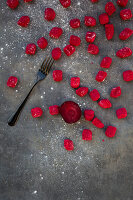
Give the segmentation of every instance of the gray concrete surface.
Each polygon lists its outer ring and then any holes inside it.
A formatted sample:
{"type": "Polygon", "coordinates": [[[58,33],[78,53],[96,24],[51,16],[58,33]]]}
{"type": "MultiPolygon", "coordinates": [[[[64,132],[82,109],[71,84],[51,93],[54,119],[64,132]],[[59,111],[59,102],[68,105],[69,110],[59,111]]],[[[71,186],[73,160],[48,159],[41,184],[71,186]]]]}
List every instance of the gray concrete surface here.
{"type": "MultiPolygon", "coordinates": [[[[104,28],[98,22],[98,15],[104,11],[106,0],[99,0],[99,3],[93,4],[88,0],[72,0],[72,6],[65,10],[60,4],[58,0],[43,0],[35,1],[31,4],[24,4],[22,0],[18,9],[13,11],[8,8],[5,0],[1,0],[0,5],[0,93],[0,196],[0,200],[133,200],[133,91],[133,83],[127,83],[122,80],[122,71],[129,69],[133,69],[133,57],[123,60],[116,58],[115,53],[119,48],[126,46],[133,48],[133,37],[129,40],[125,42],[120,41],[118,35],[126,27],[133,28],[133,21],[122,22],[119,17],[120,8],[117,6],[117,12],[109,20],[115,25],[115,35],[112,41],[107,41],[104,32],[104,28]],[[82,46],[78,47],[76,53],[69,58],[63,55],[61,59],[55,63],[52,70],[56,69],[63,70],[64,79],[61,83],[57,83],[52,80],[52,71],[50,73],[46,80],[42,82],[36,87],[21,116],[20,119],[15,127],[8,127],[7,120],[28,91],[36,75],[37,71],[45,56],[50,54],[53,47],[59,47],[63,48],[68,43],[70,34],[80,35],[82,42],[82,46]],[[97,116],[107,125],[113,125],[118,128],[116,138],[110,139],[105,136],[104,131],[96,128],[90,123],[85,121],[83,118],[77,123],[73,125],[68,125],[62,120],[60,116],[53,117],[49,115],[48,107],[55,104],[59,105],[66,100],[72,100],[78,102],[82,109],[90,108],[94,109],[97,116]],[[106,110],[102,109],[87,96],[83,98],[78,97],[70,87],[69,82],[71,76],[79,76],[81,79],[81,85],[87,86],[91,89],[97,88],[103,96],[110,99],[113,105],[112,109],[106,110]],[[111,56],[114,62],[108,71],[108,76],[105,82],[99,84],[95,80],[95,76],[100,68],[99,63],[104,56],[111,56]],[[48,40],[49,44],[48,48],[44,51],[37,49],[37,54],[34,56],[25,55],[25,48],[27,43],[36,42],[40,36],[45,36],[48,40]],[[95,30],[97,37],[95,44],[99,45],[100,51],[99,55],[95,56],[87,54],[87,45],[84,39],[85,35],[88,30],[95,30]],[[48,33],[53,26],[59,26],[63,28],[64,32],[59,40],[50,39],[48,33]],[[44,20],[44,8],[51,7],[55,9],[57,16],[53,22],[48,22],[44,20]],[[85,15],[91,15],[97,18],[97,26],[90,29],[84,26],[83,21],[85,15]],[[30,27],[24,29],[17,26],[17,20],[23,15],[29,15],[31,19],[30,27]],[[117,99],[111,99],[108,94],[113,86],[122,86],[122,96],[117,99]],[[10,75],[16,75],[19,79],[19,83],[15,89],[7,88],[6,81],[10,75]],[[30,113],[30,109],[37,106],[43,107],[44,113],[40,119],[33,119],[30,113]],[[88,128],[92,130],[93,134],[93,140],[89,142],[82,141],[81,135],[83,128],[88,128]],[[122,120],[118,120],[115,114],[116,109],[123,106],[126,107],[128,112],[128,117],[122,120]],[[74,141],[75,149],[73,152],[67,152],[63,146],[63,141],[66,137],[70,138],[74,141]],[[73,31],[69,26],[69,20],[76,17],[82,20],[81,28],[73,31]]],[[[133,1],[130,0],[127,7],[132,9],[133,5],[133,1]]]]}

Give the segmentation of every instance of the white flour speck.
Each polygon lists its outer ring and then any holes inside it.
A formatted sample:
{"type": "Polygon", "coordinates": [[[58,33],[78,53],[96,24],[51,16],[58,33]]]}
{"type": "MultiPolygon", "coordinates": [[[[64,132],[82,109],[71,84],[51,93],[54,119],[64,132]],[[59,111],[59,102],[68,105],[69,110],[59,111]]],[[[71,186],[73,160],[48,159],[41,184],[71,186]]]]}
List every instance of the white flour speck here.
{"type": "Polygon", "coordinates": [[[36,189],[33,193],[33,194],[37,194],[37,190],[36,189]]]}
{"type": "Polygon", "coordinates": [[[3,48],[1,48],[1,54],[3,52],[3,48]]]}
{"type": "Polygon", "coordinates": [[[43,180],[44,179],[41,173],[40,176],[41,180],[43,180]]]}
{"type": "Polygon", "coordinates": [[[79,157],[80,161],[82,158],[80,155],[79,157]]]}

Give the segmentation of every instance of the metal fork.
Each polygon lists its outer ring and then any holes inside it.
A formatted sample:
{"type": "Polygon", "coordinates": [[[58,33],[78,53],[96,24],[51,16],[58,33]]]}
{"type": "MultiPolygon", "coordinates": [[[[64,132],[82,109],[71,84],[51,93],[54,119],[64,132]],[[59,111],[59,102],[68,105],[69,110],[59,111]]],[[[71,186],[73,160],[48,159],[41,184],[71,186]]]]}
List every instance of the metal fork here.
{"type": "Polygon", "coordinates": [[[9,127],[10,126],[14,126],[16,123],[21,112],[29,97],[33,89],[37,84],[39,82],[44,79],[45,79],[49,72],[54,62],[55,61],[51,58],[47,58],[49,59],[45,59],[42,64],[37,74],[37,78],[35,82],[34,83],[34,84],[29,92],[26,97],[17,109],[16,112],[15,111],[9,119],[8,122],[9,127]]]}

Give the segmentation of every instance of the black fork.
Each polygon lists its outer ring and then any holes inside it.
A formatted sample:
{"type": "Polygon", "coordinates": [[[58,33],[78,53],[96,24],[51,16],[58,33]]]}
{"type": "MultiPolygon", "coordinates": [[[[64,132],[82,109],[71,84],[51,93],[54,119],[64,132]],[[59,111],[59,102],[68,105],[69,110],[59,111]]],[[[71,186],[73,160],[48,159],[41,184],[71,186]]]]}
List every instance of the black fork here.
{"type": "Polygon", "coordinates": [[[34,84],[29,92],[23,101],[17,109],[16,112],[15,111],[9,119],[8,122],[9,127],[10,126],[14,126],[16,123],[22,110],[28,99],[33,89],[37,84],[39,82],[44,79],[45,79],[49,72],[54,62],[55,61],[51,58],[47,58],[49,59],[45,59],[42,64],[37,74],[37,78],[34,84]]]}

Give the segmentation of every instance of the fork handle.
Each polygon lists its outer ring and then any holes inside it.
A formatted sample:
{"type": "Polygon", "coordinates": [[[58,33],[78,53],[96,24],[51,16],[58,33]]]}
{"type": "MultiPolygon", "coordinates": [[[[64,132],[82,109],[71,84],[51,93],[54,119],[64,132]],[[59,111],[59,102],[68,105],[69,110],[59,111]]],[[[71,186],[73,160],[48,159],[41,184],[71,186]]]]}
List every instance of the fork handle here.
{"type": "Polygon", "coordinates": [[[16,111],[17,112],[14,112],[10,118],[8,120],[8,125],[10,126],[14,126],[16,123],[22,110],[26,103],[33,89],[39,81],[36,81],[31,89],[23,101],[19,106],[16,111]]]}

